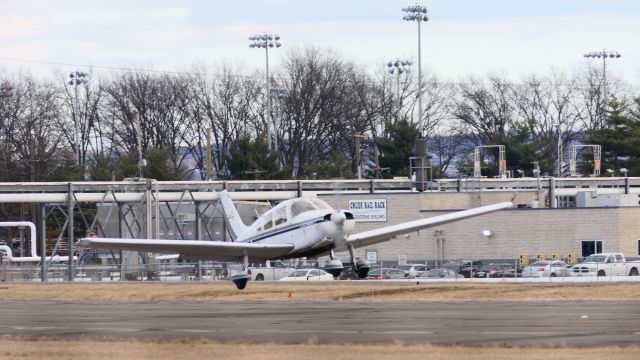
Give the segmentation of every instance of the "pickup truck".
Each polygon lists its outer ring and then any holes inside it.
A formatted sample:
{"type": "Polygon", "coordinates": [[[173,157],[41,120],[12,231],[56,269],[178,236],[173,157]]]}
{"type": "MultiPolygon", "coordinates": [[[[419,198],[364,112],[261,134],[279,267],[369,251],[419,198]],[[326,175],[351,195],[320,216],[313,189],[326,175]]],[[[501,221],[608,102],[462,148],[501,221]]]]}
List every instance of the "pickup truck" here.
{"type": "Polygon", "coordinates": [[[278,280],[288,275],[297,269],[294,267],[288,266],[285,262],[279,261],[267,261],[264,267],[249,267],[248,272],[251,280],[256,281],[274,280],[278,280]]]}
{"type": "Polygon", "coordinates": [[[571,276],[619,276],[623,275],[638,276],[640,267],[640,262],[638,261],[627,262],[623,254],[619,253],[602,253],[598,254],[593,254],[589,256],[582,262],[573,266],[571,269],[571,276]]]}

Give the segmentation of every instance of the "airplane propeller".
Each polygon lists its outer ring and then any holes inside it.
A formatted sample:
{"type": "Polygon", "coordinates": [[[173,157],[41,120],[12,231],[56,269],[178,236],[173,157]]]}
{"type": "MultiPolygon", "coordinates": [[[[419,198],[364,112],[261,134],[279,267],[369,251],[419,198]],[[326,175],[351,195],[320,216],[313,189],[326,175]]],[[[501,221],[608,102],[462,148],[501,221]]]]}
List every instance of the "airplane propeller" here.
{"type": "Polygon", "coordinates": [[[339,210],[325,216],[325,223],[329,226],[325,226],[328,236],[332,238],[334,242],[334,251],[344,251],[348,250],[348,246],[346,242],[346,237],[348,232],[354,228],[353,214],[339,210]]]}
{"type": "Polygon", "coordinates": [[[347,250],[346,240],[345,236],[344,225],[346,220],[346,216],[343,211],[339,211],[331,214],[331,221],[336,225],[336,229],[334,234],[334,238],[335,250],[340,251],[347,250]]]}

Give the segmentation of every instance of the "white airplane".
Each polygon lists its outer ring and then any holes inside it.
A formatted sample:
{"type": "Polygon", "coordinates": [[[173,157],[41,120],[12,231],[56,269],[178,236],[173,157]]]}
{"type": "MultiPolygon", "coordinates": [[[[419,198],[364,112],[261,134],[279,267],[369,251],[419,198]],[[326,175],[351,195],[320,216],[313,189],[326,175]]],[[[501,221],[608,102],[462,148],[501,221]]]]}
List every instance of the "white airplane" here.
{"type": "Polygon", "coordinates": [[[344,268],[341,261],[335,258],[334,251],[349,251],[352,267],[362,279],[367,276],[369,268],[368,261],[355,258],[355,249],[390,240],[396,236],[443,224],[512,207],[512,202],[505,202],[398,224],[358,233],[350,234],[356,224],[352,213],[334,209],[323,200],[313,197],[305,197],[284,201],[274,207],[259,217],[253,224],[248,226],[243,223],[227,190],[222,190],[219,195],[231,241],[217,241],[101,238],[89,237],[80,240],[79,245],[83,247],[126,250],[161,253],[179,253],[186,258],[193,259],[243,262],[246,273],[232,278],[238,289],[243,289],[249,277],[246,272],[250,258],[257,260],[283,259],[329,255],[331,260],[324,269],[338,277],[344,268]]]}

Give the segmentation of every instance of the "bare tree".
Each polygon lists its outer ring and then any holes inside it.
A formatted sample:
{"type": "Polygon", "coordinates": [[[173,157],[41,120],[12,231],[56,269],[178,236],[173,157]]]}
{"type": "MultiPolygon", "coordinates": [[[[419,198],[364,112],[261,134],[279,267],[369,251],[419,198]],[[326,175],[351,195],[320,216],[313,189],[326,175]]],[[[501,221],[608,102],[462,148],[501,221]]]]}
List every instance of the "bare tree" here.
{"type": "Polygon", "coordinates": [[[507,137],[509,129],[514,123],[515,118],[514,109],[511,99],[511,84],[505,79],[496,75],[488,75],[487,84],[477,78],[471,77],[459,84],[459,95],[454,114],[470,137],[477,144],[490,144],[498,142],[507,137]]]}
{"type": "MultiPolygon", "coordinates": [[[[212,129],[213,164],[216,170],[226,175],[226,158],[233,141],[246,135],[253,136],[266,134],[266,125],[262,116],[263,105],[258,100],[262,90],[259,82],[260,76],[238,76],[235,68],[228,65],[221,65],[210,75],[195,77],[191,79],[191,87],[190,91],[193,101],[190,107],[191,122],[188,131],[187,142],[192,155],[203,177],[206,172],[206,132],[208,128],[212,129]]],[[[206,69],[200,68],[199,73],[207,73],[206,69]]]]}
{"type": "Polygon", "coordinates": [[[285,61],[283,68],[285,86],[288,90],[287,96],[283,99],[283,113],[282,129],[284,138],[287,143],[284,153],[285,165],[293,169],[293,176],[305,176],[306,166],[315,161],[329,157],[333,149],[343,147],[341,143],[348,135],[338,130],[353,119],[353,114],[347,108],[352,105],[353,94],[352,92],[354,65],[344,61],[330,52],[321,52],[316,49],[308,49],[301,53],[291,52],[285,61]]]}
{"type": "Polygon", "coordinates": [[[137,136],[141,136],[142,150],[144,154],[151,149],[161,149],[167,151],[170,164],[174,171],[179,171],[184,167],[187,155],[183,150],[185,135],[188,127],[189,81],[184,77],[164,75],[152,75],[148,73],[122,73],[115,75],[104,87],[105,95],[109,96],[105,101],[104,105],[109,122],[113,124],[115,133],[113,139],[120,155],[137,153],[137,136]],[[140,132],[136,131],[136,111],[139,115],[140,123],[140,132]]]}

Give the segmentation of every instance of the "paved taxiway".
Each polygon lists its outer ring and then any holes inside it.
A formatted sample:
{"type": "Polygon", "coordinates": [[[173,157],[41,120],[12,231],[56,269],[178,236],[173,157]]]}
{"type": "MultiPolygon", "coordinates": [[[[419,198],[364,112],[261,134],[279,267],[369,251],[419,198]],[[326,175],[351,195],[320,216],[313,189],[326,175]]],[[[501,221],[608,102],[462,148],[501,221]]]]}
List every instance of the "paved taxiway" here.
{"type": "Polygon", "coordinates": [[[397,340],[430,343],[536,345],[563,344],[581,346],[640,344],[640,301],[544,302],[216,302],[79,302],[57,301],[0,301],[0,336],[51,336],[65,338],[94,337],[126,337],[204,338],[226,341],[230,340],[294,342],[303,342],[314,336],[320,342],[380,342],[397,340]]]}

